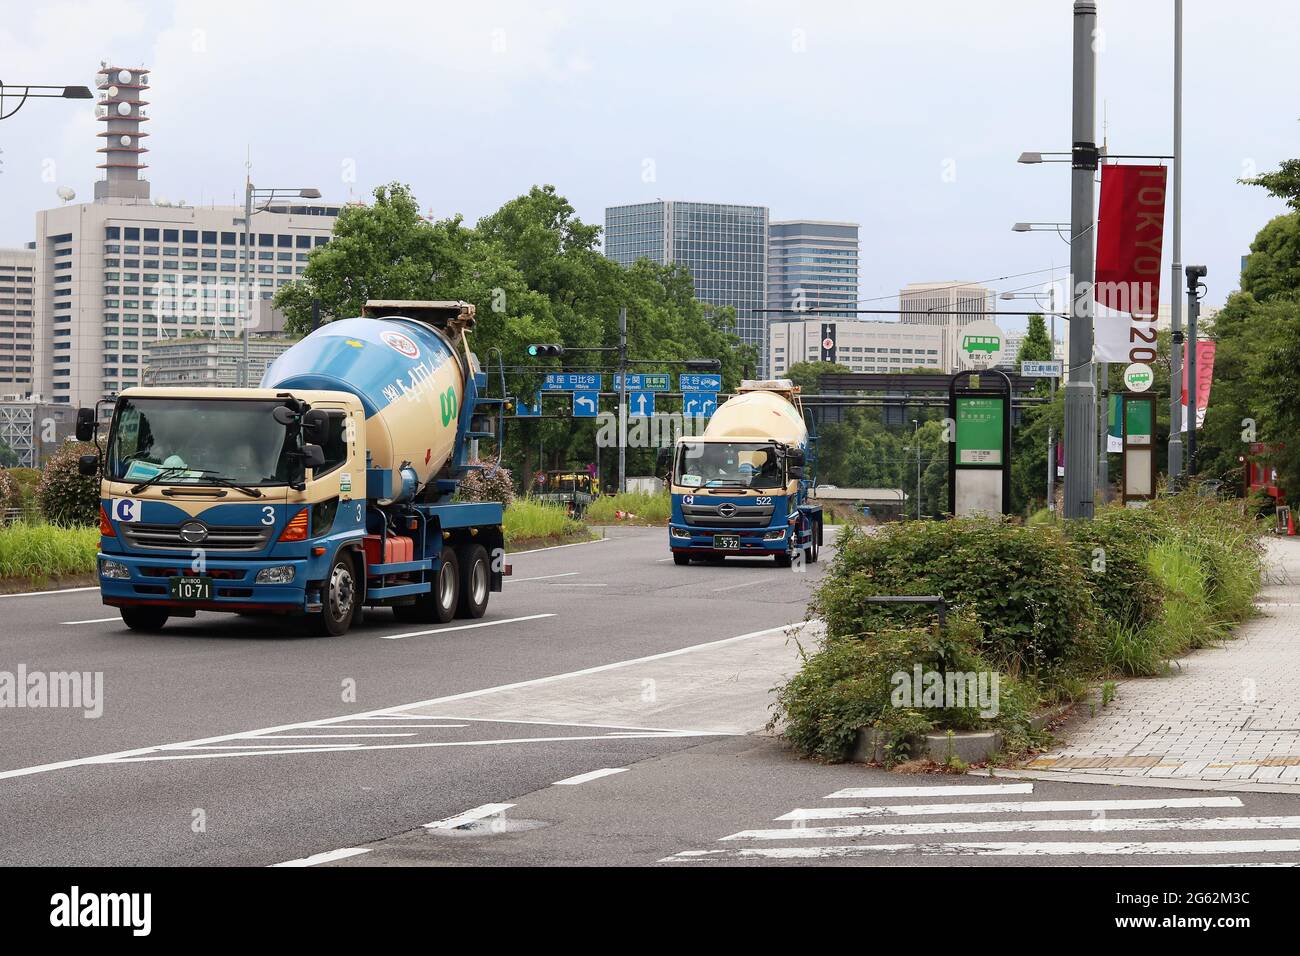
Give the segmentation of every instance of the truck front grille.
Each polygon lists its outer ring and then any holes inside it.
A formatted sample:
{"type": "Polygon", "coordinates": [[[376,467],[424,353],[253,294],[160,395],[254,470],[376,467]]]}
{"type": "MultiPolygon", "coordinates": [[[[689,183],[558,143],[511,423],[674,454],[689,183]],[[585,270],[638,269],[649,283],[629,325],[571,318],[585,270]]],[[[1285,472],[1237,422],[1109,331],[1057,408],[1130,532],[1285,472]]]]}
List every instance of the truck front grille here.
{"type": "Polygon", "coordinates": [[[696,526],[736,528],[760,528],[769,526],[775,508],[770,505],[734,505],[735,512],[729,516],[720,515],[718,505],[687,505],[683,504],[682,508],[685,524],[696,526]]]}
{"type": "Polygon", "coordinates": [[[206,538],[202,542],[190,543],[181,538],[179,524],[122,523],[119,527],[126,543],[134,549],[147,550],[190,551],[196,549],[211,551],[260,551],[266,547],[273,529],[268,526],[209,526],[206,538]]]}

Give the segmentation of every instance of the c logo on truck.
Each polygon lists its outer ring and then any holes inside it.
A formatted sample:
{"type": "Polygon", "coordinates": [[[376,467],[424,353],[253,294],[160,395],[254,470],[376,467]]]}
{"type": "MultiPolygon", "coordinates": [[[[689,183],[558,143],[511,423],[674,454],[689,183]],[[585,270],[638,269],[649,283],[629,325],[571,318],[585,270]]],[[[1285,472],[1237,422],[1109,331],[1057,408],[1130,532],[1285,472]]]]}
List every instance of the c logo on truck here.
{"type": "Polygon", "coordinates": [[[186,521],[179,529],[178,533],[180,538],[187,543],[196,544],[205,540],[208,534],[208,530],[206,526],[197,521],[186,521]]]}
{"type": "Polygon", "coordinates": [[[414,359],[420,357],[420,350],[416,343],[409,337],[399,332],[389,330],[382,333],[381,337],[384,343],[407,358],[414,359]]]}

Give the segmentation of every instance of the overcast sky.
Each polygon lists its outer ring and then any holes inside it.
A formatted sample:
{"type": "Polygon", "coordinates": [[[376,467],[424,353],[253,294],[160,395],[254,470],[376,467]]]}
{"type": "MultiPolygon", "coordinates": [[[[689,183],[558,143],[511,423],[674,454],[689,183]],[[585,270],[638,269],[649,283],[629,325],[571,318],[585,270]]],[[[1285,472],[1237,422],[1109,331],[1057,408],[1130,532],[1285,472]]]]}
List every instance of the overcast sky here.
{"type": "MultiPolygon", "coordinates": [[[[1036,288],[1068,260],[1068,247],[1054,234],[1013,234],[1013,221],[1063,221],[1069,217],[1068,165],[1018,166],[1020,151],[1069,148],[1071,5],[1068,0],[778,3],[772,2],[411,2],[116,0],[7,2],[0,24],[0,78],[7,82],[92,84],[101,60],[151,68],[148,172],[156,199],[235,203],[250,153],[258,186],[318,186],[331,201],[366,197],[373,186],[394,180],[410,183],[425,210],[474,220],[537,183],[554,183],[587,221],[602,222],[604,206],[661,198],[766,204],[773,218],[823,218],[861,222],[862,296],[886,307],[905,282],[1033,274],[992,284],[1001,289],[1036,288]]],[[[1238,283],[1239,261],[1259,227],[1286,207],[1236,180],[1300,154],[1299,22],[1290,2],[1186,0],[1184,261],[1208,265],[1209,303],[1219,303],[1238,283]]],[[[1172,0],[1101,0],[1098,82],[1098,140],[1104,102],[1111,152],[1160,154],[1172,149],[1172,0]]],[[[44,100],[0,124],[0,245],[31,240],[34,210],[58,203],[54,190],[65,184],[90,199],[98,161],[92,103],[44,100]]]]}

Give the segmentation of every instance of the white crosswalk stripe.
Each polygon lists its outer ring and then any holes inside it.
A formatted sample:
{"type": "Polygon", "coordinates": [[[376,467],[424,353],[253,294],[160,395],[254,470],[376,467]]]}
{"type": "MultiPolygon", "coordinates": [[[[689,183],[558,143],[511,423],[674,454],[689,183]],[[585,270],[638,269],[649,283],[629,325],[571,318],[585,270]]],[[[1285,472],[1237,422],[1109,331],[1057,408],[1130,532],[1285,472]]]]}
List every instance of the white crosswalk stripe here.
{"type": "Polygon", "coordinates": [[[828,795],[827,800],[856,799],[879,801],[864,805],[797,808],[775,819],[789,822],[789,826],[741,830],[718,839],[726,848],[685,850],[659,862],[674,863],[743,861],[812,862],[907,856],[980,858],[1089,857],[1243,857],[1240,861],[1207,864],[1217,866],[1300,866],[1300,815],[1197,815],[1185,811],[1242,809],[1244,805],[1238,796],[1163,797],[1132,799],[1033,799],[1034,784],[1013,784],[901,786],[844,788],[828,795]],[[1062,839],[969,841],[975,834],[1069,834],[1062,839]],[[1197,834],[1195,839],[1115,839],[1108,834],[1197,834]],[[1246,835],[1246,831],[1278,831],[1278,838],[1209,838],[1212,833],[1246,835]],[[1184,812],[1153,815],[1123,816],[1127,812],[1152,810],[1184,812]],[[906,842],[856,842],[881,837],[912,838],[906,842]],[[982,796],[1023,796],[1021,800],[979,800],[982,796]],[[887,819],[926,816],[951,819],[915,821],[887,819]],[[820,820],[865,822],[810,824],[820,820]],[[1280,854],[1298,854],[1296,861],[1279,858],[1280,854]],[[973,815],[991,815],[993,819],[962,819],[973,815]],[[929,802],[906,802],[907,798],[929,798],[929,802]],[[1065,812],[1077,814],[1066,818],[1048,816],[1065,812]]]}

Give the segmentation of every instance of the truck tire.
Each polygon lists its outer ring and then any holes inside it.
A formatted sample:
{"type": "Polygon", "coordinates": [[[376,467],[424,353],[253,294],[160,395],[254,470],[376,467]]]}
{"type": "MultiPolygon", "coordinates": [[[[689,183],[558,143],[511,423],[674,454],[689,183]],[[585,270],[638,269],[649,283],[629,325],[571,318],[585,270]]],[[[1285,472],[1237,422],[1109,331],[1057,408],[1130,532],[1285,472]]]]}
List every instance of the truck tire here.
{"type": "Polygon", "coordinates": [[[310,620],[313,630],[324,636],[341,636],[349,630],[358,609],[358,593],[355,566],[351,556],[345,552],[335,556],[322,587],[321,599],[322,611],[312,615],[310,620]]]}
{"type": "Polygon", "coordinates": [[[145,632],[156,632],[162,629],[169,617],[165,609],[153,607],[121,607],[120,611],[122,620],[130,630],[145,632]]]}
{"type": "Polygon", "coordinates": [[[804,549],[804,560],[806,564],[813,564],[817,563],[819,556],[820,523],[815,523],[812,524],[809,546],[804,549]]]}
{"type": "Polygon", "coordinates": [[[484,546],[474,543],[466,543],[457,548],[457,558],[460,565],[459,598],[456,617],[474,619],[481,618],[487,609],[491,583],[491,577],[488,554],[484,546]]]}
{"type": "Polygon", "coordinates": [[[674,564],[680,566],[690,565],[690,555],[686,553],[676,552],[673,555],[674,564]]]}
{"type": "Polygon", "coordinates": [[[455,550],[446,546],[441,553],[441,562],[431,581],[431,591],[417,596],[413,604],[394,606],[394,615],[398,621],[421,623],[448,623],[454,618],[458,606],[460,587],[460,572],[455,550]]]}

